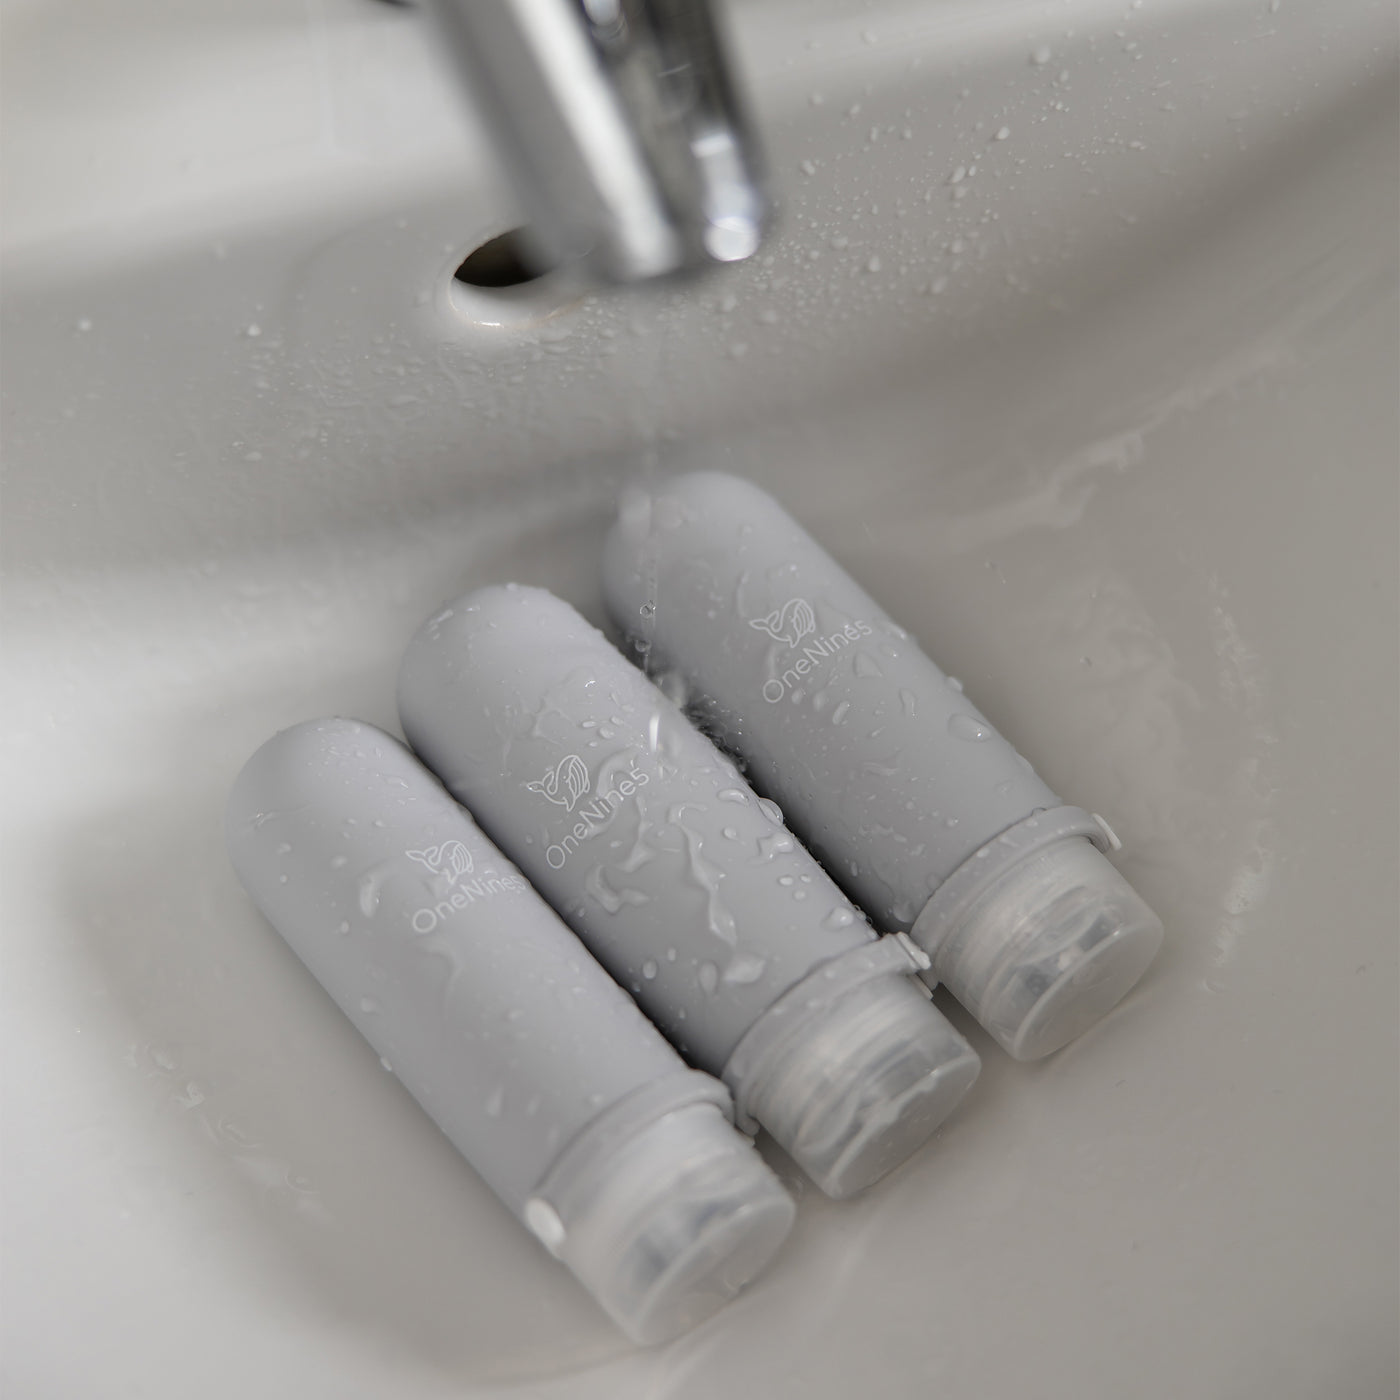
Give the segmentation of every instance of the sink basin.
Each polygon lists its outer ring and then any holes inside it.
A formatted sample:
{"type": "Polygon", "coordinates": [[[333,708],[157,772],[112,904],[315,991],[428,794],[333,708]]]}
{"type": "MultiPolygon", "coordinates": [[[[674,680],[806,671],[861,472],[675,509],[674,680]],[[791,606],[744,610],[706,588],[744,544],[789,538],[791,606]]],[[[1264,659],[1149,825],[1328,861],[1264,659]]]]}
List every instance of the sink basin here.
{"type": "Polygon", "coordinates": [[[362,0],[169,7],[11,5],[4,54],[4,765],[4,1375],[14,1395],[607,1397],[1086,1396],[1384,1396],[1397,1386],[1397,452],[1397,19],[1389,1],[1022,0],[743,0],[731,17],[782,196],[778,232],[754,261],[698,284],[582,295],[562,275],[495,289],[453,279],[465,256],[518,222],[479,130],[459,107],[415,13],[362,0]],[[548,586],[602,621],[597,551],[620,483],[702,464],[747,474],[778,495],[967,690],[1064,799],[1104,813],[1123,839],[1122,869],[1165,920],[1168,943],[1144,982],[1103,1024],[1041,1065],[1014,1064],[948,1002],[985,1059],[981,1083],[928,1149],[853,1203],[802,1194],[795,1233],[771,1272],[709,1324],[663,1349],[636,1352],[474,1177],[243,897],[223,852],[219,814],[236,769],[271,731],[315,714],[347,713],[393,728],[395,667],[411,630],[444,597],[503,578],[548,586]]]}

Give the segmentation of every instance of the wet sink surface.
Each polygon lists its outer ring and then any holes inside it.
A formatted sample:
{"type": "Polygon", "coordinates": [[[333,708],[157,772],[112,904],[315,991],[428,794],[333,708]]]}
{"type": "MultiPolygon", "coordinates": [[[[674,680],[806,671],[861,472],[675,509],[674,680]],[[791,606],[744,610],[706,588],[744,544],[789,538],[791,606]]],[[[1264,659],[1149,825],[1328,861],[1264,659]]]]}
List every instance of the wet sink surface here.
{"type": "MultiPolygon", "coordinates": [[[[754,0],[737,12],[787,196],[772,261],[696,288],[558,306],[526,301],[505,327],[446,286],[464,243],[509,221],[485,174],[443,198],[450,133],[399,183],[283,195],[274,219],[218,230],[245,173],[228,151],[198,192],[171,190],[158,257],[135,208],[98,253],[91,208],[34,193],[10,221],[6,309],[4,1369],[15,1395],[148,1394],[659,1396],[1384,1396],[1396,1382],[1397,475],[1394,23],[1366,4],[1339,5],[1324,35],[1282,6],[960,6],[788,9],[754,0]],[[702,1330],[659,1351],[635,1353],[459,1160],[243,898],[221,849],[221,803],[242,760],[274,728],[332,711],[394,727],[393,674],[410,631],[445,596],[506,577],[552,587],[602,621],[596,554],[621,481],[703,463],[749,474],[783,498],[1069,800],[1105,813],[1124,840],[1123,869],[1166,921],[1167,946],[1146,981],[1105,1023],[1043,1065],[1014,1065],[950,1005],[985,1057],[982,1082],[931,1147],[855,1203],[802,1195],[794,1238],[765,1279],[702,1330]]],[[[384,81],[363,54],[417,64],[405,18],[357,12],[243,29],[292,68],[313,39],[338,109],[384,81]]],[[[341,138],[369,169],[393,132],[341,138]]],[[[320,171],[327,152],[285,139],[282,158],[320,171]]]]}

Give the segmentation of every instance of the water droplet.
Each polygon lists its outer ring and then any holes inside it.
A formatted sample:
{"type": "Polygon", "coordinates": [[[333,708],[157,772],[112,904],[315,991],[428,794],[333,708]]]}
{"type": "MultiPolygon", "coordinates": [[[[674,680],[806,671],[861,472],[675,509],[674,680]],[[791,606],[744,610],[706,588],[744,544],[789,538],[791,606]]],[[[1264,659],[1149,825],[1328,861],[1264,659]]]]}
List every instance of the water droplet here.
{"type": "Polygon", "coordinates": [[[543,1199],[536,1197],[527,1202],[524,1209],[524,1221],[531,1231],[551,1253],[557,1255],[566,1240],[566,1230],[556,1210],[543,1199]]]}
{"type": "Polygon", "coordinates": [[[1003,125],[996,133],[994,139],[999,142],[1009,139],[1011,132],[1009,127],[1003,125]]]}
{"type": "Polygon", "coordinates": [[[332,869],[342,869],[348,862],[348,857],[344,855],[337,855],[331,859],[330,864],[332,869]]]}
{"type": "Polygon", "coordinates": [[[337,933],[344,935],[348,934],[350,931],[350,925],[348,921],[342,921],[337,928],[337,933]]]}
{"type": "Polygon", "coordinates": [[[844,906],[836,906],[826,916],[823,921],[824,926],[834,929],[850,927],[856,922],[856,916],[852,910],[844,906]]]}
{"type": "Polygon", "coordinates": [[[712,994],[717,988],[719,981],[719,970],[715,964],[706,961],[699,969],[699,979],[702,989],[708,994],[712,994]]]}
{"type": "Polygon", "coordinates": [[[783,814],[781,808],[774,802],[765,798],[759,798],[757,802],[758,808],[769,820],[779,824],[783,823],[783,814]]]}
{"type": "Polygon", "coordinates": [[[726,984],[744,985],[753,983],[761,977],[766,969],[767,963],[764,958],[748,954],[739,954],[732,958],[725,970],[723,978],[726,984]]]}
{"type": "Polygon", "coordinates": [[[1033,66],[1041,67],[1049,63],[1053,57],[1053,52],[1049,46],[1042,46],[1031,52],[1030,61],[1033,66]]]}
{"type": "Polygon", "coordinates": [[[361,998],[359,1004],[361,1011],[367,1014],[376,1014],[379,1010],[379,1004],[374,998],[366,996],[361,998]]]}
{"type": "MultiPolygon", "coordinates": [[[[725,802],[740,804],[746,804],[748,799],[746,794],[742,790],[734,788],[726,788],[717,793],[718,800],[725,802]]],[[[762,801],[759,802],[760,808],[762,808],[762,801]]]]}
{"type": "Polygon", "coordinates": [[[371,873],[362,879],[359,886],[359,907],[363,915],[367,918],[372,917],[378,908],[380,879],[377,874],[371,873]]]}
{"type": "Polygon", "coordinates": [[[872,760],[863,762],[861,766],[861,772],[870,774],[885,779],[891,779],[899,777],[904,770],[899,761],[901,755],[901,751],[896,751],[890,762],[880,763],[872,760]]]}
{"type": "Polygon", "coordinates": [[[386,1071],[392,1073],[392,1063],[386,1058],[381,1056],[380,1061],[381,1067],[386,1071]]]}
{"type": "Polygon", "coordinates": [[[911,717],[916,716],[918,704],[917,697],[913,692],[906,689],[901,689],[899,693],[900,701],[905,713],[911,717]]]}
{"type": "Polygon", "coordinates": [[[761,859],[770,860],[777,855],[789,853],[795,850],[795,843],[792,837],[785,830],[781,830],[768,836],[759,838],[757,845],[761,859]]]}
{"type": "Polygon", "coordinates": [[[944,678],[949,688],[960,694],[964,692],[964,686],[959,678],[952,676],[948,676],[944,678]]]}
{"type": "Polygon", "coordinates": [[[76,328],[79,332],[84,333],[90,332],[93,327],[93,322],[90,318],[84,317],[78,320],[76,324],[76,328]]]}
{"type": "Polygon", "coordinates": [[[876,678],[881,677],[883,673],[875,659],[864,651],[858,651],[853,659],[853,671],[856,676],[864,678],[876,678]]]}
{"type": "Polygon", "coordinates": [[[658,966],[656,962],[649,959],[643,963],[641,970],[643,978],[650,981],[656,977],[658,970],[658,966]]]}
{"type": "Polygon", "coordinates": [[[993,730],[983,722],[966,713],[957,713],[950,717],[948,723],[948,731],[952,736],[966,741],[979,742],[991,739],[993,730]]]}

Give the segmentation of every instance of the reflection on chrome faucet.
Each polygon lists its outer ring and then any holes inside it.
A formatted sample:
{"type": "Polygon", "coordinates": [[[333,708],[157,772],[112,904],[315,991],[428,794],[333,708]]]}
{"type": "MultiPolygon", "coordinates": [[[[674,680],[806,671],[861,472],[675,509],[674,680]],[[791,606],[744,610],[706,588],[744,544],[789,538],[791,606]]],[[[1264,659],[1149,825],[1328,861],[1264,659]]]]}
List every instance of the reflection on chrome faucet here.
{"type": "Polygon", "coordinates": [[[761,243],[768,207],[760,154],[733,80],[710,0],[432,0],[439,31],[479,110],[493,129],[497,149],[522,201],[534,256],[546,267],[575,264],[600,281],[631,282],[749,257],[761,243]]]}

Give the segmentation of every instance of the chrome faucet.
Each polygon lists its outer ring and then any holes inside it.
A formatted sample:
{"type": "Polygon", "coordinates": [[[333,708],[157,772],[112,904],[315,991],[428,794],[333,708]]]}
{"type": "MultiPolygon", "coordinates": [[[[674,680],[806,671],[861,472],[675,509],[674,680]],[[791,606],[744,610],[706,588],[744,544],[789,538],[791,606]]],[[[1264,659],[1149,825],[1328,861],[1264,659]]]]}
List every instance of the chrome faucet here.
{"type": "Polygon", "coordinates": [[[711,0],[432,0],[446,48],[490,128],[525,211],[530,248],[545,268],[573,264],[597,280],[623,284],[749,257],[761,243],[768,210],[760,154],[727,62],[711,0]]]}

